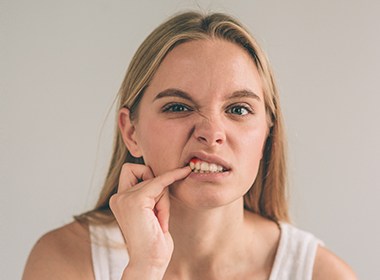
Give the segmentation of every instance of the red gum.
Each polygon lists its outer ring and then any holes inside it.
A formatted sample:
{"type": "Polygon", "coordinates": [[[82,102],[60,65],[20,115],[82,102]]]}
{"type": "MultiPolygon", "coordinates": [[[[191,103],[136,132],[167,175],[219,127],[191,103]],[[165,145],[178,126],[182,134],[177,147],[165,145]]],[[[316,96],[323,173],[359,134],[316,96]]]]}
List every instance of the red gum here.
{"type": "Polygon", "coordinates": [[[189,161],[192,162],[195,164],[198,162],[201,162],[201,160],[197,158],[193,158],[189,161]]]}
{"type": "MultiPolygon", "coordinates": [[[[191,162],[192,163],[195,165],[195,164],[205,162],[210,164],[212,164],[206,161],[204,161],[196,157],[193,157],[189,162],[189,166],[191,162]]],[[[227,171],[229,170],[225,170],[224,167],[222,172],[217,171],[219,172],[215,172],[218,173],[222,173],[227,171]]]]}

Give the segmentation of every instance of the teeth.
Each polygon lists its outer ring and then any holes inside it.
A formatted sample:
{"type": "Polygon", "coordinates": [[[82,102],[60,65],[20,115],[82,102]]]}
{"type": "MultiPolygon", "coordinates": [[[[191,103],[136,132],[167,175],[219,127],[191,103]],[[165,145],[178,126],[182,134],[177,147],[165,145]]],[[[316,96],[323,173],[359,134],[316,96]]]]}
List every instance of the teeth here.
{"type": "Polygon", "coordinates": [[[206,162],[202,162],[200,165],[201,172],[202,171],[209,171],[209,164],[206,162]]]}
{"type": "Polygon", "coordinates": [[[223,172],[223,167],[219,165],[214,163],[210,163],[202,161],[196,159],[192,159],[189,164],[190,168],[196,173],[212,173],[223,172]]]}
{"type": "Polygon", "coordinates": [[[198,170],[202,169],[201,168],[200,160],[199,162],[198,160],[195,164],[195,167],[194,168],[198,170]]]}
{"type": "Polygon", "coordinates": [[[214,172],[218,171],[218,168],[216,164],[212,163],[210,164],[209,165],[209,170],[210,172],[214,172]]]}

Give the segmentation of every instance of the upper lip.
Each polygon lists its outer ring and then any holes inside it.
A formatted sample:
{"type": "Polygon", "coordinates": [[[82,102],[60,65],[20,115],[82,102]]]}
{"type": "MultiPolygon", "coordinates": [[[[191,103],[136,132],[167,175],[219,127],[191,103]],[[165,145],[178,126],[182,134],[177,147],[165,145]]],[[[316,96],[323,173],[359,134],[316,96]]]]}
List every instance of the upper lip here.
{"type": "Polygon", "coordinates": [[[199,160],[205,161],[210,163],[214,163],[220,165],[226,170],[231,170],[231,165],[223,159],[220,157],[216,155],[210,154],[203,152],[193,152],[186,158],[185,165],[188,165],[191,159],[196,158],[201,159],[199,160]]]}

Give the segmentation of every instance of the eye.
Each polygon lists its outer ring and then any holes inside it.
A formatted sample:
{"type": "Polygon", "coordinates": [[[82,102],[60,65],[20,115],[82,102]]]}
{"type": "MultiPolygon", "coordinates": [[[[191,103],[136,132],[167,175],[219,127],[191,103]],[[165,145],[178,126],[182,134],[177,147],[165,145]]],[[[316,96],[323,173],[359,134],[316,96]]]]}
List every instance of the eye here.
{"type": "Polygon", "coordinates": [[[183,104],[179,103],[170,103],[172,104],[168,104],[163,107],[163,112],[186,112],[191,111],[193,110],[189,107],[183,104]]]}
{"type": "Polygon", "coordinates": [[[228,108],[226,112],[232,114],[242,116],[252,113],[254,112],[248,106],[244,105],[235,105],[228,108]]]}

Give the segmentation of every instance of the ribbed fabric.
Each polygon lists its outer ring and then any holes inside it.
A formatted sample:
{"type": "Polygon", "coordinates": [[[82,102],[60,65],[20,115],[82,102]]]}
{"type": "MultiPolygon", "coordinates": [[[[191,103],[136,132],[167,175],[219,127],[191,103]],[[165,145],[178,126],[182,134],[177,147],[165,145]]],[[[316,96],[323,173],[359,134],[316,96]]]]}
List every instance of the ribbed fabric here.
{"type": "Polygon", "coordinates": [[[91,247],[93,267],[95,278],[97,280],[120,280],[123,272],[127,264],[129,259],[122,234],[118,226],[114,224],[112,225],[91,225],[90,223],[89,230],[90,228],[91,247]]]}
{"type": "Polygon", "coordinates": [[[322,242],[309,233],[298,229],[290,224],[280,223],[281,232],[281,236],[271,274],[269,280],[311,280],[312,276],[315,258],[318,245],[323,245],[322,242]]]}
{"type": "MultiPolygon", "coordinates": [[[[269,280],[307,280],[312,279],[313,268],[316,253],[318,245],[322,245],[322,242],[309,233],[298,229],[290,224],[280,223],[281,235],[279,244],[269,280]]],[[[129,260],[123,237],[118,226],[114,225],[90,225],[90,230],[92,257],[95,280],[120,280],[123,272],[129,260]]]]}

